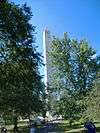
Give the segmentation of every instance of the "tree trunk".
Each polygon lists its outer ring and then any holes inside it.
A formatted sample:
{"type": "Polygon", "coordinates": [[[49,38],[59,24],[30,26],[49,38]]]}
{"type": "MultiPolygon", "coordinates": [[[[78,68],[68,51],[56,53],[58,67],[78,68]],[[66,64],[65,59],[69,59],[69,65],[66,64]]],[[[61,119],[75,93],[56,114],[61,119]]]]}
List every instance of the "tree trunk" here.
{"type": "Polygon", "coordinates": [[[17,116],[14,116],[14,133],[18,133],[18,129],[17,124],[18,120],[17,116]]]}
{"type": "Polygon", "coordinates": [[[46,112],[45,110],[42,114],[43,118],[47,117],[46,116],[46,112]]]}
{"type": "Polygon", "coordinates": [[[69,119],[69,124],[71,128],[72,126],[72,122],[74,121],[70,120],[69,119]]]}

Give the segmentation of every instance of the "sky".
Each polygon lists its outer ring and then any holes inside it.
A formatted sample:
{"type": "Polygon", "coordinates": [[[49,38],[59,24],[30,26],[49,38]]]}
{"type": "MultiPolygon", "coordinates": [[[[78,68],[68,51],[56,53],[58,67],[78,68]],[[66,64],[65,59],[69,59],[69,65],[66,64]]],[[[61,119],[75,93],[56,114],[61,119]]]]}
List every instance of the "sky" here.
{"type": "Polygon", "coordinates": [[[58,37],[62,37],[64,32],[68,32],[69,37],[79,39],[79,40],[84,38],[88,40],[90,46],[91,46],[98,52],[96,53],[100,53],[100,0],[9,0],[14,2],[17,4],[21,4],[21,5],[27,2],[27,5],[30,6],[33,13],[33,17],[32,18],[31,23],[36,26],[36,33],[37,31],[36,38],[36,44],[40,47],[38,48],[39,52],[43,52],[42,35],[42,33],[45,27],[49,27],[48,28],[51,32],[51,34],[56,36],[58,37]]]}
{"type": "Polygon", "coordinates": [[[27,5],[30,6],[33,13],[33,17],[32,18],[31,23],[36,26],[36,33],[37,31],[36,38],[36,43],[38,47],[38,51],[41,53],[43,53],[43,52],[42,33],[45,27],[49,27],[48,28],[51,32],[51,34],[56,36],[58,37],[62,37],[64,32],[68,32],[68,34],[70,38],[74,38],[79,40],[84,38],[88,40],[90,46],[91,46],[96,50],[97,54],[100,54],[100,0],[9,0],[14,2],[17,4],[21,4],[21,5],[27,2],[27,5]]]}

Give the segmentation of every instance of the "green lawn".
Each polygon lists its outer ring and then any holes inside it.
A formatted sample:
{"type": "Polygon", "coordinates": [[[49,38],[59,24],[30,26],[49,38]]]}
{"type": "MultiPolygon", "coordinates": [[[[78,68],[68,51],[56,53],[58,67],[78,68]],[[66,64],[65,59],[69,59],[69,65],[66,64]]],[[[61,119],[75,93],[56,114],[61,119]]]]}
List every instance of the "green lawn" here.
{"type": "MultiPolygon", "coordinates": [[[[82,125],[78,122],[75,123],[71,126],[73,127],[70,127],[68,121],[62,121],[58,123],[54,130],[50,130],[49,132],[65,133],[80,133],[80,131],[85,127],[82,125]]],[[[19,128],[20,132],[18,133],[28,133],[28,129],[26,125],[28,124],[24,122],[22,122],[19,124],[19,128]]],[[[100,122],[95,122],[96,129],[96,133],[100,133],[100,122]]],[[[13,133],[11,129],[10,129],[8,133],[13,133]]],[[[40,128],[39,126],[37,129],[40,128]]]]}
{"type": "MultiPolygon", "coordinates": [[[[80,133],[81,130],[84,129],[84,125],[81,124],[77,122],[76,123],[72,125],[72,127],[69,126],[69,123],[64,121],[64,123],[62,120],[62,122],[58,124],[56,131],[59,133],[80,133]]],[[[96,133],[100,133],[100,122],[95,122],[96,129],[96,133]]]]}

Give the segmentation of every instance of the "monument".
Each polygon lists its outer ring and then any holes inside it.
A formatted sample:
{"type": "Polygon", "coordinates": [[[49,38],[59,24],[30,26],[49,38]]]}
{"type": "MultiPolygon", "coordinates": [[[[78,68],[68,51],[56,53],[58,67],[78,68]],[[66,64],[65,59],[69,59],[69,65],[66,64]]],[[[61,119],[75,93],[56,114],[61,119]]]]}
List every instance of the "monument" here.
{"type": "Polygon", "coordinates": [[[46,93],[48,93],[48,86],[50,85],[51,81],[50,74],[52,71],[52,69],[50,63],[51,61],[49,53],[51,50],[51,37],[50,32],[46,27],[43,32],[43,40],[44,54],[44,62],[45,66],[44,71],[45,74],[44,79],[45,84],[46,88],[45,86],[46,93]]]}

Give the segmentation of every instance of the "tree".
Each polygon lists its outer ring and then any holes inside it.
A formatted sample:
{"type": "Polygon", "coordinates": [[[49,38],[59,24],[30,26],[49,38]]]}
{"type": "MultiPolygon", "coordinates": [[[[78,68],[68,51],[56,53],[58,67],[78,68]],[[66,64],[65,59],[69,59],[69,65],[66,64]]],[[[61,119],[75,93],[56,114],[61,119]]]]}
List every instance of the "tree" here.
{"type": "Polygon", "coordinates": [[[18,5],[13,4],[15,3],[11,3],[6,0],[2,1],[1,0],[0,7],[0,112],[2,112],[2,114],[8,114],[6,113],[10,111],[13,118],[14,116],[14,132],[17,131],[17,121],[19,116],[24,116],[29,117],[32,112],[40,112],[43,106],[41,98],[42,89],[42,84],[41,77],[38,70],[39,70],[39,66],[41,63],[41,57],[39,53],[37,53],[35,44],[34,43],[35,26],[32,26],[29,22],[32,16],[32,13],[29,7],[25,4],[21,7],[18,5]]]}
{"type": "Polygon", "coordinates": [[[80,105],[79,107],[78,102],[76,102],[74,97],[66,95],[68,96],[66,97],[62,97],[58,102],[59,110],[58,108],[58,112],[61,116],[62,114],[62,117],[68,120],[69,120],[70,127],[71,125],[72,127],[73,120],[77,120],[79,117],[79,113],[76,113],[80,111],[80,105]]]}
{"type": "Polygon", "coordinates": [[[68,38],[66,32],[63,39],[55,38],[53,40],[51,46],[52,51],[51,51],[50,55],[52,59],[52,66],[56,67],[57,68],[53,70],[55,70],[52,77],[53,77],[54,80],[53,81],[52,79],[53,83],[58,82],[59,87],[63,85],[67,90],[77,92],[81,94],[81,95],[85,95],[87,91],[91,88],[93,80],[94,80],[96,76],[99,69],[99,63],[98,65],[99,59],[99,58],[96,54],[95,50],[88,46],[88,44],[86,40],[81,40],[79,43],[77,40],[71,39],[68,38]]]}
{"type": "MultiPolygon", "coordinates": [[[[85,106],[83,100],[84,102],[84,97],[88,95],[88,94],[92,88],[93,81],[95,78],[98,72],[99,68],[99,58],[96,54],[95,50],[90,47],[89,46],[86,40],[81,40],[78,42],[77,40],[68,38],[67,33],[64,33],[64,35],[63,39],[61,39],[54,37],[54,38],[51,44],[51,48],[50,57],[52,61],[51,65],[54,67],[54,71],[51,77],[52,79],[52,83],[50,87],[53,88],[50,90],[54,90],[52,92],[60,90],[63,91],[64,89],[67,90],[68,94],[68,98],[70,95],[70,99],[64,97],[64,99],[60,99],[60,103],[61,102],[64,104],[60,104],[61,106],[62,113],[65,117],[64,111],[66,114],[67,115],[65,116],[70,115],[68,116],[74,119],[73,112],[79,113],[84,110],[85,106]],[[74,103],[76,105],[78,104],[80,111],[76,111],[78,109],[73,107],[74,103]],[[69,111],[65,112],[65,111],[65,107],[69,111]],[[72,111],[72,117],[70,114],[72,111]]],[[[59,93],[59,97],[61,94],[62,93],[59,93]]]]}
{"type": "Polygon", "coordinates": [[[100,118],[100,76],[99,78],[100,73],[100,72],[99,72],[96,78],[93,83],[93,89],[92,90],[86,98],[86,103],[87,107],[82,116],[83,116],[84,119],[93,120],[99,120],[100,118]]]}

